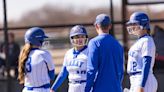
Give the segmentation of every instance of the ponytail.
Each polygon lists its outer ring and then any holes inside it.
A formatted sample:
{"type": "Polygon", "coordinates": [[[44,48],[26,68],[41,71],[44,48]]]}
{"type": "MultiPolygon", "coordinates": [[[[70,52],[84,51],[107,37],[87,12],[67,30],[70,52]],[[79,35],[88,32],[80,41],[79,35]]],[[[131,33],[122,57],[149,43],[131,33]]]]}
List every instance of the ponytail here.
{"type": "Polygon", "coordinates": [[[27,43],[23,46],[23,47],[21,51],[19,56],[18,67],[18,79],[20,84],[23,84],[24,83],[24,79],[25,71],[24,72],[25,68],[25,63],[27,59],[29,54],[32,47],[32,45],[27,43]]]}

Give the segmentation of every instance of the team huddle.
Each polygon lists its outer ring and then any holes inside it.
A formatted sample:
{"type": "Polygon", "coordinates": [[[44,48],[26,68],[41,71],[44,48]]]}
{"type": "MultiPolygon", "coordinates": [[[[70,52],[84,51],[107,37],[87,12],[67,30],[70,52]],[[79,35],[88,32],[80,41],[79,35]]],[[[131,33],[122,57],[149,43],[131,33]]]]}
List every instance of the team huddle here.
{"type": "MultiPolygon", "coordinates": [[[[47,37],[43,29],[38,27],[34,27],[27,30],[24,37],[25,41],[25,45],[23,47],[19,56],[18,73],[19,71],[18,78],[20,83],[25,85],[22,92],[56,92],[57,90],[68,76],[69,84],[68,92],[123,92],[122,84],[124,73],[124,52],[123,48],[117,40],[113,36],[109,34],[109,29],[110,31],[112,25],[111,20],[108,15],[104,14],[99,14],[96,18],[94,24],[96,31],[98,35],[90,40],[89,41],[87,31],[84,26],[80,25],[75,25],[70,31],[69,39],[72,45],[72,48],[68,50],[65,54],[62,68],[59,74],[56,79],[52,85],[50,85],[50,80],[55,80],[55,66],[51,55],[48,51],[41,49],[41,47],[47,37]]],[[[157,88],[158,84],[156,79],[153,73],[153,68],[155,61],[155,54],[156,48],[153,39],[150,34],[150,22],[149,18],[147,14],[143,12],[134,12],[130,17],[129,21],[126,24],[128,33],[138,37],[138,39],[129,50],[128,54],[128,58],[127,71],[130,77],[130,87],[129,92],[157,92],[157,88]]]]}

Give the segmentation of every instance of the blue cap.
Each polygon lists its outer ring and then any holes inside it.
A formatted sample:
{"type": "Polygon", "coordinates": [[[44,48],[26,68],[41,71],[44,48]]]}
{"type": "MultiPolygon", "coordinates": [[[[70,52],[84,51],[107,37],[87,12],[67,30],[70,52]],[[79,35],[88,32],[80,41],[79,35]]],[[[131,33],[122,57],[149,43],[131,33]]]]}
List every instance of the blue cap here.
{"type": "Polygon", "coordinates": [[[94,24],[98,24],[104,26],[111,24],[111,21],[108,15],[106,14],[99,14],[96,18],[96,20],[94,24]]]}

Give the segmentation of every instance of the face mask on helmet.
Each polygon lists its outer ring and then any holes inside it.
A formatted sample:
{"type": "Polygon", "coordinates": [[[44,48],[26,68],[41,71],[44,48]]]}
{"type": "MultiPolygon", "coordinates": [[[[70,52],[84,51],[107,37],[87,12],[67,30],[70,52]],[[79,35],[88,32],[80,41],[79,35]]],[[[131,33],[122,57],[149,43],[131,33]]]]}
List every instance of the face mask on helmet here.
{"type": "Polygon", "coordinates": [[[84,46],[87,45],[88,41],[88,39],[87,35],[76,35],[72,37],[71,38],[71,42],[73,46],[78,47],[84,46]]]}
{"type": "Polygon", "coordinates": [[[138,35],[140,34],[142,30],[148,30],[149,31],[150,30],[149,19],[148,15],[146,13],[142,12],[134,12],[130,17],[129,21],[127,23],[127,30],[129,34],[138,35]]]}
{"type": "Polygon", "coordinates": [[[51,41],[47,40],[43,42],[42,43],[41,47],[42,49],[46,49],[50,48],[50,42],[51,41]]]}
{"type": "Polygon", "coordinates": [[[129,34],[138,35],[138,34],[142,29],[143,31],[143,27],[136,23],[132,23],[127,25],[127,30],[129,34]]]}

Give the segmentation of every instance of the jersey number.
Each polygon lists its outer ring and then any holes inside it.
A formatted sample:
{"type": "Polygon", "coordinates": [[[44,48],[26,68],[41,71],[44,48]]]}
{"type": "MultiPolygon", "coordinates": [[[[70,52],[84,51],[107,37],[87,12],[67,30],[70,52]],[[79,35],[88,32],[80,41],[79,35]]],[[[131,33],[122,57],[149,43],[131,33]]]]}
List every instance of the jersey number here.
{"type": "Polygon", "coordinates": [[[132,66],[134,72],[135,70],[136,72],[137,67],[137,63],[135,62],[133,62],[133,68],[132,66]]]}
{"type": "Polygon", "coordinates": [[[25,68],[26,66],[26,70],[27,74],[29,71],[30,73],[32,69],[31,64],[31,58],[28,58],[27,62],[26,60],[26,64],[25,68]]]}

